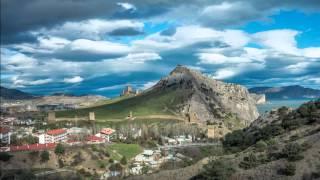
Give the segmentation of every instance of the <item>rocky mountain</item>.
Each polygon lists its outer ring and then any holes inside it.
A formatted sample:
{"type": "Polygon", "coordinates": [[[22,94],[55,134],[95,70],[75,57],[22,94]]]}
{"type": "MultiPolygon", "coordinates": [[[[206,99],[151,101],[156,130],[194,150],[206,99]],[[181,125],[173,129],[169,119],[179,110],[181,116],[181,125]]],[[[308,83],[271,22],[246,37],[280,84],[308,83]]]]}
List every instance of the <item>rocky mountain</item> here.
{"type": "Polygon", "coordinates": [[[316,98],[320,97],[320,90],[308,88],[303,87],[298,85],[293,85],[295,86],[274,87],[258,87],[250,88],[249,91],[251,93],[261,94],[265,94],[266,95],[266,99],[299,99],[312,98],[316,98]]]}
{"type": "Polygon", "coordinates": [[[233,84],[215,80],[200,73],[200,72],[189,69],[183,66],[177,66],[169,75],[163,78],[155,85],[149,89],[144,91],[138,95],[124,98],[125,99],[115,100],[111,103],[89,108],[79,110],[63,112],[56,114],[61,117],[74,117],[74,115],[83,116],[92,111],[96,113],[96,119],[105,121],[117,119],[126,119],[130,113],[135,118],[151,119],[151,117],[171,119],[172,120],[184,120],[189,122],[212,126],[213,131],[221,136],[226,133],[236,129],[244,127],[254,120],[259,116],[256,106],[256,102],[251,96],[246,88],[240,85],[233,84]]]}
{"type": "Polygon", "coordinates": [[[222,82],[205,76],[197,71],[189,69],[183,66],[177,66],[170,74],[170,75],[160,80],[150,91],[161,91],[165,89],[173,90],[178,89],[182,90],[185,96],[183,101],[181,104],[177,104],[176,111],[187,118],[191,122],[197,122],[204,123],[211,122],[213,123],[221,121],[231,116],[237,119],[243,120],[245,122],[250,122],[256,119],[259,115],[255,105],[255,101],[251,96],[246,88],[240,85],[222,82]]]}
{"type": "Polygon", "coordinates": [[[32,99],[36,97],[36,96],[33,95],[29,93],[24,92],[19,90],[6,88],[1,86],[0,87],[0,98],[6,100],[21,100],[32,99]]]}

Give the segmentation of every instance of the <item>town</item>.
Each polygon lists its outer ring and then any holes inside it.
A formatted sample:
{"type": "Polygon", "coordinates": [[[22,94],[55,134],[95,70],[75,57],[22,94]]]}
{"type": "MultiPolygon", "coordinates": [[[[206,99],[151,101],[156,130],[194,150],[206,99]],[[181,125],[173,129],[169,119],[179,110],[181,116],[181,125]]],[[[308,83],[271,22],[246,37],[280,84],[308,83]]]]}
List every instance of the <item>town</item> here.
{"type": "MultiPolygon", "coordinates": [[[[158,171],[172,164],[181,164],[175,168],[184,166],[183,164],[190,163],[193,159],[186,154],[179,152],[179,149],[191,147],[212,146],[220,144],[215,141],[208,139],[207,132],[203,129],[194,124],[184,123],[172,123],[154,126],[155,125],[145,124],[135,118],[132,111],[128,112],[128,116],[125,119],[129,122],[121,125],[104,125],[96,122],[95,112],[88,112],[87,116],[82,116],[71,118],[66,118],[56,117],[56,113],[62,110],[77,109],[69,105],[67,106],[50,104],[38,106],[36,110],[28,108],[17,108],[17,104],[5,105],[1,110],[1,117],[0,141],[1,143],[0,152],[5,153],[11,153],[14,157],[16,153],[23,157],[36,152],[40,154],[40,162],[51,161],[50,166],[54,169],[55,167],[66,171],[68,170],[88,176],[93,174],[102,179],[114,176],[121,176],[138,175],[150,173],[158,171]],[[74,162],[62,156],[77,147],[80,147],[89,151],[103,153],[103,158],[90,163],[89,167],[84,168],[82,164],[76,167],[74,162]],[[64,152],[58,156],[52,155],[62,148],[64,152]],[[47,160],[42,159],[43,153],[49,154],[47,160]],[[129,152],[123,152],[123,148],[127,148],[129,152]]],[[[128,86],[123,91],[120,97],[127,96],[137,96],[136,91],[133,91],[132,87],[128,86]]],[[[79,158],[85,153],[80,151],[73,155],[71,155],[79,158]]],[[[46,175],[46,170],[38,172],[37,176],[42,176],[46,175]]],[[[22,161],[20,156],[17,160],[22,161]]],[[[87,159],[82,157],[83,160],[87,159]]]]}

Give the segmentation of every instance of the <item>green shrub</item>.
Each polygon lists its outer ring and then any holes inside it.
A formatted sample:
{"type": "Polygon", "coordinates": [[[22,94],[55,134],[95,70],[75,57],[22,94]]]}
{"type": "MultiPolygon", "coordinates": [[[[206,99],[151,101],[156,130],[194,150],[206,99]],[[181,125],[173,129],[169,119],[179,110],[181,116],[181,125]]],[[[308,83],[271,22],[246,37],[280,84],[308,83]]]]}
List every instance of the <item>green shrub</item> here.
{"type": "Polygon", "coordinates": [[[234,172],[235,174],[235,169],[233,168],[231,164],[224,162],[226,161],[220,160],[211,160],[207,163],[209,164],[204,165],[203,171],[202,172],[199,176],[203,179],[222,180],[227,180],[234,172]]]}
{"type": "Polygon", "coordinates": [[[60,155],[61,155],[65,153],[65,149],[63,145],[59,143],[59,145],[58,143],[56,147],[55,148],[55,152],[54,150],[55,154],[60,155]]]}
{"type": "Polygon", "coordinates": [[[42,151],[40,157],[41,157],[41,161],[44,162],[48,161],[50,158],[49,152],[47,151],[42,151]]]}
{"type": "Polygon", "coordinates": [[[109,163],[113,163],[114,161],[111,157],[109,160],[109,163]]]}
{"type": "Polygon", "coordinates": [[[121,160],[120,159],[120,163],[123,165],[126,165],[127,164],[127,160],[125,156],[123,156],[121,160]]]}
{"type": "Polygon", "coordinates": [[[99,150],[97,146],[96,145],[92,145],[91,147],[92,151],[98,152],[99,150]]]}
{"type": "Polygon", "coordinates": [[[304,158],[301,154],[302,150],[303,150],[300,144],[296,143],[292,143],[288,144],[284,147],[282,151],[282,155],[283,157],[288,159],[290,161],[295,161],[300,160],[304,158]]]}
{"type": "Polygon", "coordinates": [[[243,147],[244,143],[244,138],[245,140],[244,135],[245,135],[243,131],[241,130],[236,130],[232,132],[227,134],[224,139],[223,142],[224,147],[228,148],[232,147],[236,147],[235,146],[239,148],[243,147]]]}
{"type": "Polygon", "coordinates": [[[254,167],[255,167],[261,163],[259,161],[255,154],[251,153],[250,154],[242,159],[244,160],[240,162],[239,167],[245,169],[250,169],[254,167]]]}
{"type": "Polygon", "coordinates": [[[10,160],[13,156],[13,155],[8,154],[10,153],[4,152],[0,152],[0,161],[2,161],[6,162],[10,160]]]}
{"type": "Polygon", "coordinates": [[[99,160],[98,162],[98,166],[101,168],[105,168],[106,166],[106,165],[103,161],[99,160]]]}
{"type": "Polygon", "coordinates": [[[285,166],[285,168],[281,169],[280,170],[280,174],[288,176],[294,176],[295,174],[296,168],[295,164],[291,163],[287,163],[285,166]]]}
{"type": "Polygon", "coordinates": [[[267,145],[263,140],[261,140],[257,142],[255,146],[256,150],[260,152],[264,151],[265,149],[266,151],[267,145]]]}

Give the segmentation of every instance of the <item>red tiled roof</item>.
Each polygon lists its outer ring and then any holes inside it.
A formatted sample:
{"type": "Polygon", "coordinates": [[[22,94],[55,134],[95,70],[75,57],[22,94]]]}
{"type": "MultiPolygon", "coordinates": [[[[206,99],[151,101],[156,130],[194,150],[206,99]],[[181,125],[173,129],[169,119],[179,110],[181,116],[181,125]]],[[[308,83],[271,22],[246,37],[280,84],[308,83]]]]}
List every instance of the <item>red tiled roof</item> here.
{"type": "Polygon", "coordinates": [[[5,134],[9,132],[10,130],[9,129],[4,127],[0,127],[0,133],[5,134]]]}
{"type": "Polygon", "coordinates": [[[92,135],[91,135],[87,137],[87,141],[98,142],[103,142],[104,140],[104,138],[99,137],[92,135]]]}
{"type": "Polygon", "coordinates": [[[103,134],[109,135],[115,132],[115,130],[110,128],[105,128],[101,129],[100,133],[103,134]]]}
{"type": "Polygon", "coordinates": [[[51,149],[55,148],[56,144],[54,143],[48,143],[46,144],[31,144],[19,146],[10,146],[10,151],[38,151],[42,150],[51,149]]]}
{"type": "Polygon", "coordinates": [[[47,131],[48,136],[49,135],[54,135],[52,136],[63,134],[67,132],[66,130],[62,129],[55,129],[47,131]]]}

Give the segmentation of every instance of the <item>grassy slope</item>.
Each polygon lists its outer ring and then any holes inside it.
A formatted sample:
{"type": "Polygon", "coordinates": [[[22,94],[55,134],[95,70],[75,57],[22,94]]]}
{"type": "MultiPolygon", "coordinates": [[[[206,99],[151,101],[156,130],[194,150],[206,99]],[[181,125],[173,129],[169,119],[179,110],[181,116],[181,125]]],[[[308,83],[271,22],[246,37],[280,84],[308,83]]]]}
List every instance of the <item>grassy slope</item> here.
{"type": "MultiPolygon", "coordinates": [[[[142,152],[142,148],[137,144],[128,144],[116,143],[118,144],[113,144],[109,146],[108,147],[110,153],[111,151],[111,155],[112,155],[114,151],[121,155],[127,157],[125,158],[130,159],[134,157],[138,154],[142,152]]],[[[116,160],[121,160],[119,159],[123,158],[116,155],[111,156],[116,160]]]]}
{"type": "Polygon", "coordinates": [[[148,92],[141,95],[129,98],[126,98],[122,100],[109,103],[99,106],[81,109],[67,111],[63,111],[57,112],[57,117],[74,117],[75,115],[79,116],[88,116],[88,112],[95,112],[97,121],[116,120],[122,120],[129,115],[129,112],[132,111],[134,116],[160,115],[174,115],[168,109],[175,108],[175,105],[182,103],[186,92],[181,90],[164,90],[162,91],[158,91],[148,92]]]}

